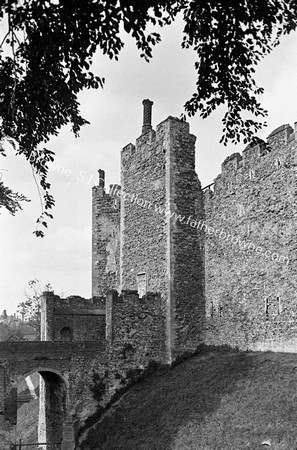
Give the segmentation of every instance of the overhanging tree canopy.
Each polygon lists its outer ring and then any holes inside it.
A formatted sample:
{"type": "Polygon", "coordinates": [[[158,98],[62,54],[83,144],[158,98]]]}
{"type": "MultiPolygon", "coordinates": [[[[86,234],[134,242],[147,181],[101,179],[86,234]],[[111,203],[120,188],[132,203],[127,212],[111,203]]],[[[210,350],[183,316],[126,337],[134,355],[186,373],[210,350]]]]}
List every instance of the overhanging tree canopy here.
{"type": "MultiPolygon", "coordinates": [[[[182,47],[192,47],[196,52],[197,90],[185,104],[183,117],[199,113],[204,119],[221,104],[228,106],[223,121],[224,127],[221,141],[225,144],[229,141],[238,141],[242,137],[246,143],[263,125],[262,119],[268,114],[260,105],[258,98],[263,89],[257,86],[254,79],[255,64],[279,42],[279,36],[295,29],[297,22],[297,1],[269,0],[237,0],[178,0],[6,0],[1,3],[0,19],[7,24],[8,31],[1,44],[0,65],[0,138],[10,137],[18,142],[17,154],[24,154],[38,178],[43,200],[43,210],[38,222],[46,227],[46,217],[52,217],[49,212],[55,201],[49,192],[50,186],[47,180],[48,166],[54,156],[52,152],[42,146],[53,135],[57,135],[60,128],[70,122],[75,135],[86,121],[80,114],[77,96],[82,89],[103,87],[104,79],[90,71],[93,56],[98,49],[111,58],[117,59],[124,44],[122,38],[122,28],[134,38],[141,57],[149,60],[152,55],[152,47],[162,39],[159,32],[147,32],[147,27],[169,25],[180,12],[183,16],[185,25],[182,47]],[[245,118],[246,111],[252,117],[245,118]]],[[[42,236],[43,232],[38,228],[35,233],[42,236]]]]}

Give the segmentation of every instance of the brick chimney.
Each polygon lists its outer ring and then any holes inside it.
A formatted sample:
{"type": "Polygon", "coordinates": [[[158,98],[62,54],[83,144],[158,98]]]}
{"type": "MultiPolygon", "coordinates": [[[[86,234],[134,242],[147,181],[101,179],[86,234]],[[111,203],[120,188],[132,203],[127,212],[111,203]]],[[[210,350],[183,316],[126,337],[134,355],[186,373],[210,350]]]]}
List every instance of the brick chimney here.
{"type": "Polygon", "coordinates": [[[152,130],[151,120],[152,118],[152,108],[153,102],[148,99],[144,99],[142,103],[143,105],[143,119],[142,134],[144,134],[152,130]]]}
{"type": "Polygon", "coordinates": [[[104,189],[105,185],[105,171],[104,171],[100,169],[98,170],[99,178],[99,185],[98,183],[99,187],[100,187],[104,189]]]}
{"type": "Polygon", "coordinates": [[[98,193],[102,198],[105,194],[105,171],[100,169],[98,171],[99,176],[98,185],[98,193]]]}

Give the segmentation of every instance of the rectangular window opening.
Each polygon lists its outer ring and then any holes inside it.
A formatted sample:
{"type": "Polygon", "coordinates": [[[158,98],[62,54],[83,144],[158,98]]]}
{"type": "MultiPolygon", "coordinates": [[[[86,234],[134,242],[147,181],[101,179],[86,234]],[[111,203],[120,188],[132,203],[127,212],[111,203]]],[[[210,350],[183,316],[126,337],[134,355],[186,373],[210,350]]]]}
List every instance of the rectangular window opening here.
{"type": "Polygon", "coordinates": [[[144,297],[146,295],[147,291],[147,274],[144,272],[142,272],[137,274],[137,289],[139,297],[140,298],[144,297]]]}

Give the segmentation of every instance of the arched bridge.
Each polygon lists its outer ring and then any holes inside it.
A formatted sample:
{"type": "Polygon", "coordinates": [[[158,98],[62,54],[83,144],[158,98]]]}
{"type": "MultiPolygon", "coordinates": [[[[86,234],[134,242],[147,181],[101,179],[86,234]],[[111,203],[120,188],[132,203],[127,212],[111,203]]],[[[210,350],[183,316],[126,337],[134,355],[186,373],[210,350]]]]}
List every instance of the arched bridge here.
{"type": "MultiPolygon", "coordinates": [[[[92,373],[103,375],[106,369],[107,360],[105,349],[105,341],[65,342],[37,341],[33,342],[0,342],[0,429],[4,434],[7,441],[3,449],[7,449],[7,442],[14,443],[17,438],[17,387],[19,380],[37,371],[41,375],[40,394],[39,429],[38,427],[39,442],[62,442],[62,450],[73,450],[75,445],[75,424],[87,417],[90,407],[97,407],[92,391],[92,373]]],[[[55,450],[56,446],[47,446],[46,450],[55,450]]]]}

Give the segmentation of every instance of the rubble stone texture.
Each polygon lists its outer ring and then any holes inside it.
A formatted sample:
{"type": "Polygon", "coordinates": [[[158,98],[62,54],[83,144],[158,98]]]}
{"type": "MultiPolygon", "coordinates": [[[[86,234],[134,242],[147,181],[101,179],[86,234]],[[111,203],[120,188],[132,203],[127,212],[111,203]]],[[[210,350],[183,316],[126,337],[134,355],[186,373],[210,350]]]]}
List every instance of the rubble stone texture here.
{"type": "Polygon", "coordinates": [[[119,269],[120,247],[120,198],[112,194],[114,192],[116,193],[119,186],[113,184],[110,188],[111,194],[105,193],[104,172],[100,171],[99,186],[93,187],[92,194],[92,296],[102,296],[106,294],[109,289],[117,288],[119,284],[119,269]]]}
{"type": "Polygon", "coordinates": [[[296,243],[297,179],[296,134],[289,125],[283,125],[272,132],[265,143],[249,146],[243,151],[243,155],[235,154],[227,158],[222,165],[222,173],[215,179],[213,191],[209,190],[205,193],[205,217],[207,225],[220,232],[216,233],[205,232],[205,259],[206,343],[217,344],[227,344],[244,349],[286,351],[296,351],[297,336],[296,323],[297,310],[296,303],[297,276],[296,269],[296,243]],[[224,233],[233,235],[226,240],[224,233]]]}
{"type": "MultiPolygon", "coordinates": [[[[242,349],[295,351],[297,340],[295,325],[296,308],[294,299],[296,290],[295,257],[296,177],[296,132],[288,125],[283,125],[272,132],[266,142],[260,140],[244,150],[242,155],[237,153],[230,156],[222,163],[222,172],[208,188],[202,190],[195,171],[195,137],[189,133],[188,124],[169,116],[155,131],[151,128],[145,129],[134,145],[129,143],[122,151],[121,174],[121,190],[113,190],[113,194],[121,200],[119,233],[121,252],[117,262],[120,275],[118,290],[137,290],[142,297],[147,292],[160,293],[163,313],[166,319],[166,336],[167,362],[183,351],[191,350],[201,343],[236,346],[242,349]]],[[[150,128],[151,110],[152,102],[144,100],[144,120],[150,128]]],[[[97,214],[103,220],[108,217],[103,208],[97,214]]]]}
{"type": "Polygon", "coordinates": [[[170,363],[179,355],[194,351],[202,343],[255,350],[296,351],[297,340],[296,271],[297,160],[296,155],[297,127],[293,130],[289,125],[283,125],[270,134],[266,143],[262,140],[249,146],[242,152],[231,155],[222,163],[222,171],[211,186],[202,189],[195,170],[195,136],[189,133],[189,124],[170,116],[153,130],[151,123],[151,100],[144,100],[144,122],[141,135],[134,144],[125,145],[121,155],[121,186],[111,185],[107,194],[105,187],[105,172],[99,169],[99,183],[93,189],[92,276],[92,299],[88,300],[74,295],[63,300],[50,291],[43,296],[41,312],[41,342],[0,343],[0,421],[1,439],[8,441],[15,437],[18,380],[34,372],[41,373],[39,432],[40,440],[62,439],[62,450],[74,450],[77,440],[77,431],[87,418],[95,414],[99,404],[106,403],[117,388],[129,383],[129,377],[148,367],[151,362],[170,363]]]}
{"type": "Polygon", "coordinates": [[[166,316],[168,361],[172,359],[174,352],[182,352],[195,349],[201,341],[204,310],[202,295],[202,287],[200,241],[198,230],[180,222],[177,216],[190,217],[202,216],[201,189],[195,170],[195,137],[189,133],[189,124],[176,118],[170,117],[156,127],[156,131],[150,131],[136,140],[136,145],[129,144],[122,150],[121,197],[121,258],[120,262],[121,278],[121,289],[137,289],[137,274],[146,274],[148,292],[161,293],[162,308],[166,316]]]}
{"type": "MultiPolygon", "coordinates": [[[[0,343],[1,366],[0,371],[0,435],[7,438],[7,446],[1,447],[2,441],[0,441],[0,450],[9,448],[8,442],[15,443],[17,438],[17,387],[19,382],[32,373],[38,372],[43,377],[40,387],[39,442],[58,442],[62,439],[62,450],[74,449],[75,437],[75,423],[83,422],[88,416],[95,412],[98,404],[93,395],[92,390],[93,382],[92,377],[93,373],[104,375],[107,366],[105,342],[94,341],[90,342],[35,342],[10,342],[0,343]]],[[[59,446],[51,446],[52,450],[59,449],[59,446]]]]}

